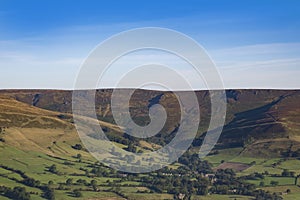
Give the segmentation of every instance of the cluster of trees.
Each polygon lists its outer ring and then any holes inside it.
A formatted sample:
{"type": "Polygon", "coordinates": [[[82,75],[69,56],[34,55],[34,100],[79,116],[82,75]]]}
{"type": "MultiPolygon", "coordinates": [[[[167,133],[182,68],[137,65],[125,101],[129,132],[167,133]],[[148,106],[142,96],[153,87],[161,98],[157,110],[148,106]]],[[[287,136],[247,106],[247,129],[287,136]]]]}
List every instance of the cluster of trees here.
{"type": "Polygon", "coordinates": [[[41,186],[41,184],[39,180],[36,180],[32,178],[27,177],[25,178],[21,181],[24,185],[26,185],[30,187],[37,187],[37,188],[41,186]]]}
{"type": "Polygon", "coordinates": [[[295,172],[290,172],[289,170],[285,169],[284,169],[281,175],[284,177],[295,177],[295,172]]]}
{"type": "Polygon", "coordinates": [[[200,160],[199,156],[195,154],[185,153],[179,160],[179,162],[184,165],[177,168],[178,169],[173,169],[166,167],[159,170],[154,174],[150,174],[149,176],[142,177],[141,181],[143,185],[149,188],[154,192],[162,193],[166,192],[174,195],[174,198],[177,198],[179,194],[184,194],[184,198],[188,198],[192,195],[204,195],[208,194],[211,183],[210,179],[204,176],[204,174],[211,173],[213,172],[209,163],[205,161],[200,160]]]}
{"type": "Polygon", "coordinates": [[[130,142],[131,141],[127,138],[126,138],[119,134],[115,134],[111,133],[110,134],[106,134],[107,138],[112,141],[114,141],[118,143],[125,144],[123,145],[128,145],[130,142]]]}
{"type": "MultiPolygon", "coordinates": [[[[69,186],[76,185],[82,185],[93,188],[94,191],[98,191],[98,185],[96,180],[92,180],[89,184],[86,180],[82,179],[78,179],[75,183],[72,178],[68,178],[65,182],[66,183],[59,183],[59,184],[58,188],[55,189],[60,190],[71,190],[71,187],[69,186]]],[[[52,183],[54,182],[50,181],[49,180],[48,185],[43,188],[44,194],[43,192],[43,197],[49,200],[53,200],[55,199],[54,192],[53,188],[50,186],[54,184],[52,183]]],[[[86,189],[79,187],[81,188],[74,189],[70,194],[74,197],[82,197],[82,191],[91,191],[90,189],[86,189]]]]}
{"type": "Polygon", "coordinates": [[[275,193],[270,193],[263,190],[258,190],[256,191],[255,191],[253,196],[255,196],[255,200],[283,200],[283,198],[279,195],[275,193]]]}
{"type": "Polygon", "coordinates": [[[211,193],[224,194],[231,194],[248,195],[253,196],[255,189],[255,185],[247,183],[242,179],[237,177],[235,173],[232,169],[228,169],[222,170],[224,169],[219,169],[215,174],[216,181],[213,183],[213,187],[210,189],[211,193]]]}
{"type": "Polygon", "coordinates": [[[137,149],[133,142],[131,142],[127,145],[129,146],[124,150],[135,153],[137,152],[137,149]]]}
{"type": "Polygon", "coordinates": [[[294,150],[292,150],[293,145],[291,145],[287,150],[282,152],[281,155],[285,158],[292,157],[296,158],[294,157],[300,157],[300,149],[294,150]]]}
{"type": "Polygon", "coordinates": [[[55,198],[54,194],[54,190],[48,186],[44,187],[44,190],[43,197],[49,200],[54,200],[55,198]]]}
{"type": "MultiPolygon", "coordinates": [[[[74,183],[73,178],[69,178],[65,181],[65,185],[67,186],[76,185],[82,185],[90,187],[92,187],[94,191],[97,191],[97,181],[95,180],[91,180],[90,184],[88,181],[87,181],[83,179],[79,179],[75,182],[74,183]]],[[[54,182],[49,182],[48,185],[52,185],[53,183],[54,182]]]]}
{"type": "Polygon", "coordinates": [[[194,173],[194,172],[207,174],[208,173],[213,173],[212,167],[210,163],[204,160],[202,160],[200,159],[198,154],[192,154],[188,152],[187,152],[181,156],[178,161],[180,163],[188,167],[189,171],[194,173]]]}
{"type": "Polygon", "coordinates": [[[292,151],[291,157],[298,157],[299,159],[300,155],[300,149],[297,150],[293,152],[292,151]]]}
{"type": "Polygon", "coordinates": [[[244,179],[251,180],[260,180],[261,178],[261,180],[265,178],[265,175],[264,174],[255,172],[256,173],[253,173],[243,177],[244,179]]]}
{"type": "Polygon", "coordinates": [[[0,192],[2,195],[7,197],[11,199],[26,200],[30,200],[30,193],[28,192],[25,191],[27,190],[23,187],[15,187],[12,189],[8,187],[2,186],[0,186],[0,192]]]}
{"type": "Polygon", "coordinates": [[[94,166],[92,170],[89,172],[91,173],[95,175],[95,176],[102,177],[107,177],[114,174],[110,174],[110,172],[112,171],[104,167],[100,166],[94,166]]]}
{"type": "MultiPolygon", "coordinates": [[[[212,174],[213,178],[209,179],[202,175],[206,173],[211,172],[209,165],[204,161],[198,160],[199,158],[192,155],[185,155],[185,157],[181,158],[179,162],[183,163],[187,166],[180,167],[176,169],[163,168],[151,176],[146,176],[141,179],[144,185],[152,190],[152,191],[160,193],[166,192],[170,194],[174,194],[174,197],[178,196],[178,194],[184,194],[188,200],[189,196],[194,194],[201,195],[205,195],[209,193],[220,194],[232,194],[254,196],[258,200],[262,199],[279,200],[283,199],[277,194],[273,194],[260,190],[256,190],[256,186],[252,184],[247,183],[244,178],[237,177],[235,173],[232,169],[221,169],[212,174]],[[201,168],[193,165],[196,164],[203,167],[201,168]],[[186,157],[189,157],[189,161],[188,163],[186,157]]],[[[263,178],[262,174],[253,174],[258,178],[263,178]]]]}
{"type": "Polygon", "coordinates": [[[36,180],[32,178],[28,177],[25,175],[24,179],[20,182],[23,183],[25,185],[30,186],[28,187],[33,187],[41,189],[43,191],[43,195],[42,196],[47,199],[50,200],[54,200],[55,198],[54,194],[54,190],[49,186],[54,183],[49,181],[50,184],[46,185],[41,184],[39,180],[36,180]]]}
{"type": "MultiPolygon", "coordinates": [[[[149,188],[154,192],[162,193],[166,192],[174,195],[174,198],[180,194],[184,194],[187,199],[192,195],[207,195],[208,193],[221,194],[230,194],[245,195],[254,196],[257,194],[255,185],[247,183],[244,180],[237,177],[234,171],[230,169],[223,170],[219,170],[213,174],[209,174],[214,177],[212,178],[205,177],[205,172],[210,172],[210,169],[206,162],[198,160],[196,156],[193,162],[206,167],[201,170],[196,166],[191,165],[187,166],[179,167],[178,169],[174,169],[164,168],[158,171],[154,174],[147,176],[141,178],[143,185],[149,188]],[[197,173],[199,171],[202,173],[197,173]]],[[[180,161],[184,163],[184,159],[180,161]]]]}
{"type": "Polygon", "coordinates": [[[125,199],[129,199],[129,197],[122,191],[120,187],[116,186],[118,187],[112,187],[110,190],[110,191],[115,193],[121,197],[125,199]]]}
{"type": "MultiPolygon", "coordinates": [[[[36,180],[27,176],[23,171],[11,168],[6,166],[0,165],[0,167],[1,167],[7,170],[12,171],[20,175],[23,179],[24,180],[18,181],[21,183],[30,187],[34,187],[39,189],[43,191],[43,197],[50,200],[54,200],[54,193],[53,189],[50,188],[49,185],[44,185],[38,180],[36,180]]],[[[3,195],[13,199],[19,199],[21,200],[30,199],[30,193],[26,192],[26,191],[24,188],[20,187],[16,187],[13,189],[12,189],[5,187],[1,187],[0,191],[3,195]]],[[[50,167],[54,172],[57,166],[53,165],[50,167]]]]}
{"type": "Polygon", "coordinates": [[[177,194],[181,193],[187,195],[197,194],[200,195],[206,195],[208,192],[209,180],[205,178],[199,176],[198,179],[191,179],[190,177],[186,176],[173,175],[171,176],[161,176],[157,175],[159,176],[148,176],[143,178],[143,184],[155,192],[161,193],[166,192],[170,194],[177,194]]]}

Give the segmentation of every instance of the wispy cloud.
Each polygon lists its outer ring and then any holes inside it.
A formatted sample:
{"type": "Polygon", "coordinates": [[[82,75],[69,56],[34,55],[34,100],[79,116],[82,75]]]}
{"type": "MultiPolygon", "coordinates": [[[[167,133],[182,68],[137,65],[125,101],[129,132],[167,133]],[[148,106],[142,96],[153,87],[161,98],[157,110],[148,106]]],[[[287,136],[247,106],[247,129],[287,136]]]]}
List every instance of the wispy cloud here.
{"type": "Polygon", "coordinates": [[[230,48],[218,49],[211,52],[217,56],[221,56],[226,57],[230,59],[239,59],[240,57],[245,58],[251,59],[254,56],[259,56],[257,57],[264,56],[273,57],[284,56],[288,56],[290,57],[295,56],[295,57],[299,56],[300,50],[300,43],[271,43],[269,44],[258,44],[254,45],[240,46],[232,48],[230,48]]]}
{"type": "Polygon", "coordinates": [[[274,43],[270,44],[261,44],[246,46],[241,46],[233,48],[215,50],[210,52],[215,61],[223,78],[225,86],[228,88],[268,88],[299,89],[300,85],[298,78],[300,75],[300,43],[274,43]]]}
{"type": "MultiPolygon", "coordinates": [[[[0,65],[1,69],[0,82],[2,88],[72,88],[81,63],[91,50],[101,41],[112,34],[127,29],[130,27],[134,28],[138,27],[138,23],[117,24],[73,26],[51,32],[47,34],[38,36],[13,40],[8,40],[0,41],[0,65]],[[27,81],[18,81],[22,79],[27,81]]],[[[300,43],[272,43],[268,44],[260,44],[244,46],[238,46],[233,48],[211,49],[206,49],[216,64],[226,88],[300,88],[299,80],[297,80],[300,75],[300,43]]],[[[104,81],[106,87],[113,86],[117,80],[118,76],[124,74],[130,67],[135,66],[141,63],[149,63],[154,60],[164,62],[178,70],[184,77],[188,78],[195,89],[202,89],[204,81],[199,79],[191,69],[181,61],[169,55],[163,54],[155,54],[151,53],[131,55],[124,59],[112,69],[104,81]]],[[[212,20],[210,23],[219,23],[212,20]]],[[[147,24],[151,25],[151,21],[147,24]]]]}
{"type": "Polygon", "coordinates": [[[261,44],[246,46],[242,46],[233,48],[223,49],[214,50],[210,52],[212,56],[215,60],[219,68],[228,68],[226,69],[234,68],[237,70],[241,70],[249,68],[261,68],[265,67],[273,68],[275,71],[278,67],[283,70],[293,69],[295,67],[300,66],[299,60],[300,50],[300,43],[275,43],[271,44],[261,44]]]}

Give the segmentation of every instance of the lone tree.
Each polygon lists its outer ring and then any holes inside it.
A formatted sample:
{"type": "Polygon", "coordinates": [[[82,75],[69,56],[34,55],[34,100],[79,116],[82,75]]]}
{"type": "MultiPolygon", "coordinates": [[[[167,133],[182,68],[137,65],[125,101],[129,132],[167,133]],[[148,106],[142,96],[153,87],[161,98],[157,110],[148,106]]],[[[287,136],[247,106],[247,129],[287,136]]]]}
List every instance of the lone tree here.
{"type": "Polygon", "coordinates": [[[80,153],[76,155],[76,157],[78,160],[78,162],[81,162],[82,155],[80,153]]]}
{"type": "Polygon", "coordinates": [[[77,189],[75,189],[74,191],[73,189],[74,196],[80,198],[78,197],[82,197],[82,193],[77,189]]]}
{"type": "Polygon", "coordinates": [[[297,187],[298,181],[298,177],[299,179],[300,175],[297,175],[295,178],[295,183],[294,183],[297,187]]]}
{"type": "Polygon", "coordinates": [[[66,185],[72,185],[73,181],[73,180],[74,179],[70,178],[66,180],[66,185]]]}
{"type": "Polygon", "coordinates": [[[49,170],[51,173],[55,173],[56,175],[57,171],[58,173],[56,165],[54,163],[53,165],[49,167],[49,170]]]}
{"type": "Polygon", "coordinates": [[[75,144],[75,145],[71,147],[77,150],[82,150],[82,145],[80,144],[75,144]]]}
{"type": "Polygon", "coordinates": [[[95,191],[99,190],[97,188],[97,181],[96,180],[92,180],[91,183],[91,185],[94,191],[95,191]]]}
{"type": "Polygon", "coordinates": [[[270,182],[271,186],[278,186],[279,182],[277,181],[272,181],[270,182]]]}
{"type": "Polygon", "coordinates": [[[266,184],[262,181],[263,182],[260,182],[259,186],[262,187],[266,186],[264,185],[266,184]]]}

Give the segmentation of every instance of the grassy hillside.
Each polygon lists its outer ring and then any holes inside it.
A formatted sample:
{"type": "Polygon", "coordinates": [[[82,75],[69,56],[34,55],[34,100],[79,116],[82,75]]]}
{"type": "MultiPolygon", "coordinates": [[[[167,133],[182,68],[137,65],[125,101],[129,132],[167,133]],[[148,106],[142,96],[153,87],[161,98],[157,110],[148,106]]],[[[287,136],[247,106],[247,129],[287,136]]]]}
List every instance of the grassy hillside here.
{"type": "MultiPolygon", "coordinates": [[[[13,187],[19,186],[25,187],[27,192],[31,193],[31,199],[44,199],[45,188],[41,187],[46,185],[54,190],[55,199],[172,199],[175,197],[166,191],[158,192],[149,186],[145,186],[145,178],[150,177],[154,178],[161,176],[161,172],[131,176],[122,174],[100,164],[86,151],[81,143],[73,123],[70,91],[40,90],[13,90],[9,91],[0,91],[0,186],[13,187]],[[39,185],[32,185],[25,183],[26,177],[39,181],[39,185]],[[76,189],[80,189],[82,197],[76,197],[76,189]],[[56,171],[49,170],[55,164],[56,171]],[[73,179],[71,184],[66,183],[68,179],[73,179]],[[101,170],[98,177],[95,170],[101,170]],[[94,186],[90,183],[94,180],[97,182],[94,186]]],[[[292,190],[291,194],[281,195],[284,199],[291,199],[300,194],[295,184],[295,176],[300,174],[299,162],[300,154],[300,107],[298,103],[300,99],[300,91],[258,90],[227,90],[227,96],[228,108],[225,126],[221,137],[214,151],[205,158],[212,166],[215,171],[230,168],[236,171],[238,179],[267,191],[283,193],[288,189],[292,190]],[[283,169],[295,173],[290,177],[282,177],[283,169]],[[264,179],[254,178],[256,173],[261,173],[264,179]],[[271,185],[271,181],[278,182],[278,186],[271,185]],[[264,186],[259,185],[264,181],[264,186]]],[[[107,136],[123,149],[127,149],[129,144],[133,144],[137,151],[145,152],[156,150],[173,138],[172,133],[178,124],[180,113],[178,113],[179,103],[171,92],[137,90],[132,97],[130,103],[130,111],[135,122],[142,125],[149,122],[148,107],[154,103],[159,103],[166,107],[169,117],[164,129],[157,136],[144,140],[133,140],[124,134],[114,123],[110,107],[110,99],[112,90],[98,90],[96,97],[96,109],[99,121],[107,136]]],[[[196,153],[209,122],[210,101],[208,91],[197,91],[202,120],[198,132],[198,136],[189,152],[196,153]]],[[[253,196],[211,194],[207,196],[194,195],[193,199],[216,199],[220,198],[253,199],[253,196]]],[[[186,164],[180,162],[172,164],[169,169],[182,170],[186,164]]],[[[199,178],[197,174],[186,174],[193,180],[199,178]]],[[[8,199],[5,197],[0,195],[0,199],[8,199]]]]}

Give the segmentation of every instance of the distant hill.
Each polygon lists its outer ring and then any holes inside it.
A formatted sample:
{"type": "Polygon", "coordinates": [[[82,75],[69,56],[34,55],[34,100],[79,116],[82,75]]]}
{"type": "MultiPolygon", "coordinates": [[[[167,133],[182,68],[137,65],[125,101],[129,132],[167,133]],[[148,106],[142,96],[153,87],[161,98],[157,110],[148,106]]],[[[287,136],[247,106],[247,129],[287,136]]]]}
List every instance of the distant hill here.
{"type": "MultiPolygon", "coordinates": [[[[216,148],[222,148],[243,147],[241,154],[249,154],[261,156],[274,156],[290,154],[291,155],[300,148],[300,91],[294,90],[226,90],[228,106],[227,111],[226,124],[223,131],[216,148]]],[[[72,91],[46,90],[2,90],[0,93],[0,127],[49,129],[74,130],[74,126],[72,122],[72,91]]],[[[176,133],[176,129],[179,125],[180,115],[178,102],[174,95],[170,92],[155,91],[147,90],[136,90],[131,99],[130,104],[130,109],[132,117],[137,124],[144,125],[149,122],[148,111],[148,107],[155,103],[160,103],[166,108],[168,115],[168,119],[162,131],[155,136],[144,141],[161,145],[170,141],[176,133]]],[[[96,92],[96,110],[98,118],[102,124],[107,134],[113,139],[121,140],[120,137],[130,140],[125,134],[115,127],[110,106],[111,89],[103,89],[96,92]]],[[[205,134],[209,123],[210,103],[209,91],[196,91],[199,102],[201,114],[201,121],[197,138],[194,143],[195,148],[201,144],[201,140],[205,134]]],[[[137,144],[144,144],[142,140],[137,144]]]]}

